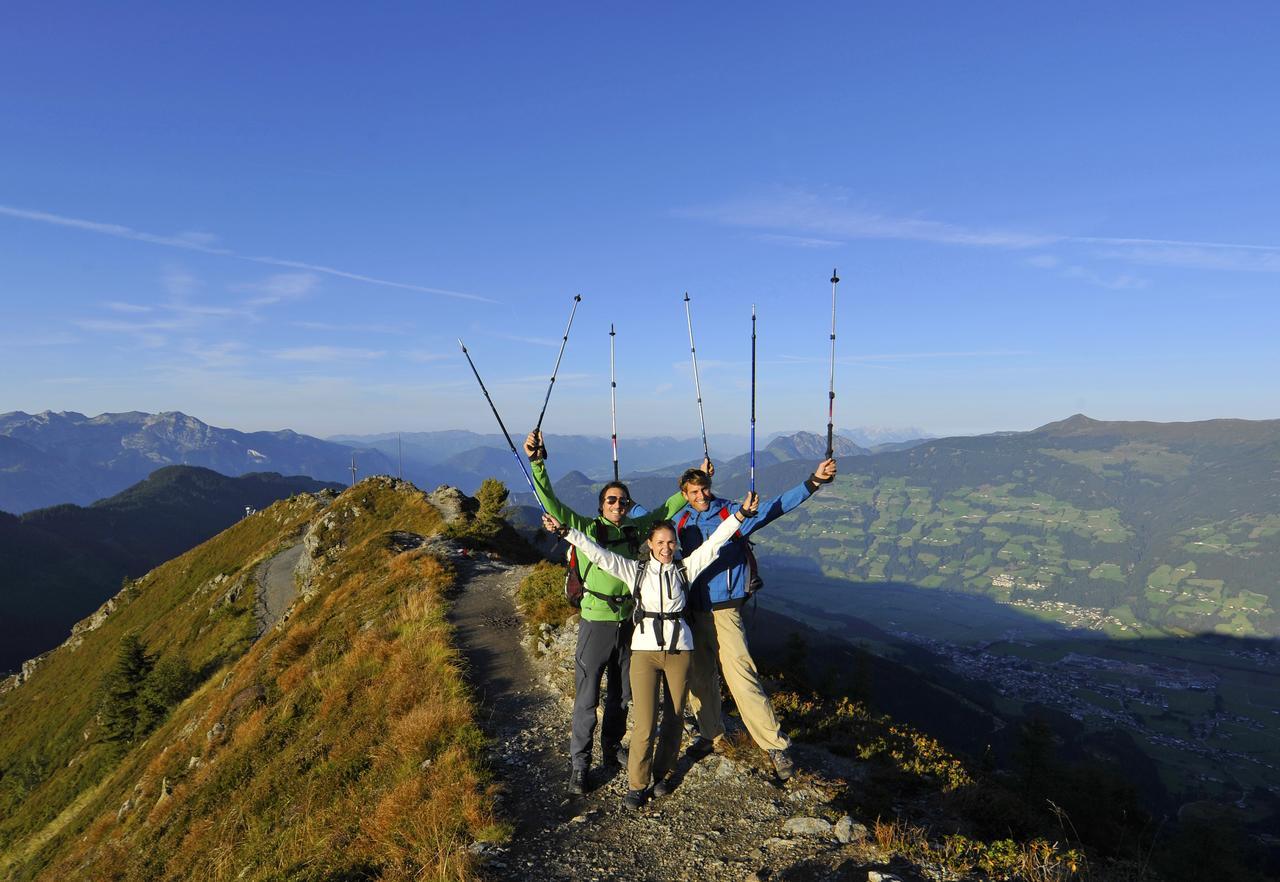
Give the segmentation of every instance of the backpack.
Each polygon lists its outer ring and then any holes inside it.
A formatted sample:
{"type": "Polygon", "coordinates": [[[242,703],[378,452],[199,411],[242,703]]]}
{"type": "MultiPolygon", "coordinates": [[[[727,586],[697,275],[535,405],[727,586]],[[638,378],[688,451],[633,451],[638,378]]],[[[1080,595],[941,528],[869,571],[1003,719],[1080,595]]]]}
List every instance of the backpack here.
{"type": "MultiPolygon", "coordinates": [[[[746,558],[748,569],[748,577],[745,596],[750,597],[764,587],[764,581],[760,575],[757,560],[754,554],[752,541],[742,535],[740,531],[735,531],[730,540],[739,544],[743,550],[746,558]]],[[[690,511],[685,511],[678,522],[676,527],[677,538],[688,522],[690,515],[690,511]]],[[[724,506],[719,509],[720,520],[726,520],[731,516],[730,506],[724,506]]]]}
{"type": "MultiPolygon", "coordinates": [[[[586,573],[580,568],[576,547],[570,544],[566,557],[567,570],[564,585],[564,597],[571,607],[580,609],[585,594],[590,594],[598,599],[604,600],[615,614],[619,612],[628,600],[627,595],[606,595],[591,590],[585,585],[586,573]]],[[[593,522],[592,533],[593,540],[602,547],[609,548],[610,544],[615,546],[625,542],[632,556],[638,554],[640,544],[636,527],[630,524],[621,526],[623,540],[609,543],[607,526],[598,520],[593,522]]],[[[588,570],[592,565],[588,559],[584,564],[588,570]]]]}
{"type": "Polygon", "coordinates": [[[641,590],[650,559],[646,558],[639,567],[632,590],[632,596],[635,604],[632,614],[632,623],[643,633],[645,629],[645,621],[650,619],[654,623],[656,639],[659,647],[675,649],[679,636],[679,626],[673,628],[669,645],[665,635],[664,621],[674,622],[685,620],[688,600],[688,593],[691,588],[685,561],[677,558],[674,562],[681,576],[686,606],[677,612],[659,613],[646,611],[643,606],[641,590]]]}

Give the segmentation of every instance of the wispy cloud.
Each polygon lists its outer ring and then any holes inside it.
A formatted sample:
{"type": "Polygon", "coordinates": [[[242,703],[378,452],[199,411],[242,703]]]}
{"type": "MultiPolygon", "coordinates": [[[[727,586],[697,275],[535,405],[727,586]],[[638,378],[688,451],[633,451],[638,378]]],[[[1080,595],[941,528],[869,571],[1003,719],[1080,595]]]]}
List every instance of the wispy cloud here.
{"type": "Polygon", "coordinates": [[[235,255],[241,259],[269,265],[306,270],[370,284],[404,290],[441,295],[453,298],[488,303],[497,303],[493,299],[479,295],[447,289],[397,282],[354,273],[326,266],[262,256],[253,256],[235,255]]]}
{"type": "Polygon", "coordinates": [[[15,336],[8,337],[0,341],[0,345],[7,348],[16,347],[38,347],[72,345],[79,342],[80,338],[76,335],[65,332],[49,332],[51,333],[15,336]]]}
{"type": "Polygon", "coordinates": [[[192,321],[175,318],[164,319],[133,320],[119,319],[81,319],[74,322],[80,328],[90,331],[130,334],[137,334],[176,330],[192,326],[192,321]]]}
{"type": "Polygon", "coordinates": [[[153,311],[153,307],[144,305],[118,301],[110,301],[103,304],[106,308],[115,312],[141,314],[153,311]]]}
{"type": "Polygon", "coordinates": [[[555,348],[561,345],[561,340],[548,338],[514,335],[494,332],[487,335],[495,338],[535,345],[555,348]]]}
{"type": "Polygon", "coordinates": [[[848,195],[841,193],[820,194],[794,189],[781,189],[767,196],[732,200],[716,204],[686,208],[676,211],[676,215],[725,225],[760,229],[791,236],[797,231],[829,241],[831,236],[840,239],[894,239],[977,246],[1016,248],[1041,246],[1059,240],[1060,236],[1014,231],[972,228],[928,219],[890,216],[855,205],[848,195]]]}
{"type": "Polygon", "coordinates": [[[0,215],[156,245],[237,259],[261,264],[314,272],[379,286],[481,302],[494,303],[493,299],[474,294],[447,289],[399,282],[351,272],[333,267],[273,257],[240,254],[230,249],[211,245],[217,239],[212,234],[187,232],[172,236],[151,234],[122,225],[92,221],[45,212],[0,205],[0,215]]]}
{"type": "Polygon", "coordinates": [[[1156,266],[1167,266],[1198,269],[1255,272],[1280,272],[1280,249],[1266,246],[1236,245],[1221,243],[1185,243],[1167,242],[1155,244],[1141,244],[1142,240],[1108,240],[1092,238],[1083,241],[1107,245],[1096,252],[1098,257],[1156,266]]]}
{"type": "MultiPolygon", "coordinates": [[[[1013,357],[1034,356],[1035,352],[1030,350],[1003,349],[997,350],[943,351],[931,351],[871,354],[837,357],[837,364],[849,364],[959,358],[1013,357]]],[[[781,355],[777,360],[788,363],[827,363],[828,359],[814,356],[781,355]]]]}
{"type": "Polygon", "coordinates": [[[386,355],[385,351],[348,347],[322,346],[311,346],[281,349],[271,353],[274,358],[286,361],[324,363],[322,362],[343,361],[376,360],[386,355]]]}
{"type": "Polygon", "coordinates": [[[404,356],[407,360],[419,363],[424,363],[435,362],[449,359],[455,357],[455,353],[441,353],[422,350],[409,350],[404,353],[404,356]]]}
{"type": "Polygon", "coordinates": [[[1122,273],[1118,275],[1106,275],[1077,264],[1065,262],[1062,258],[1047,254],[1039,254],[1026,259],[1027,264],[1040,269],[1055,270],[1065,278],[1082,280],[1092,285],[1113,290],[1135,290],[1147,287],[1150,280],[1131,273],[1122,273]]]}
{"type": "Polygon", "coordinates": [[[215,247],[189,233],[172,236],[166,236],[147,233],[122,225],[84,220],[45,212],[22,209],[0,204],[0,214],[20,219],[65,227],[147,243],[217,255],[233,255],[228,249],[215,247]]]}
{"type": "Polygon", "coordinates": [[[358,324],[348,324],[313,321],[297,321],[289,323],[293,326],[307,330],[317,331],[347,333],[372,333],[398,335],[406,335],[412,332],[402,326],[396,326],[385,324],[368,323],[358,324]]]}
{"type": "Polygon", "coordinates": [[[772,233],[761,233],[754,236],[756,240],[772,244],[813,249],[836,247],[842,245],[842,242],[833,240],[772,233]]]}
{"type": "Polygon", "coordinates": [[[216,343],[206,343],[196,340],[185,340],[183,346],[183,354],[208,368],[229,368],[243,366],[248,360],[244,353],[246,348],[244,344],[237,341],[227,341],[216,343]]]}
{"type": "MultiPolygon", "coordinates": [[[[496,379],[492,384],[496,387],[501,386],[546,385],[549,380],[548,374],[531,374],[522,376],[496,379]]],[[[559,373],[556,381],[557,385],[574,385],[596,379],[595,375],[587,373],[559,373]]]]}
{"type": "Polygon", "coordinates": [[[243,283],[232,287],[234,291],[251,293],[258,295],[247,301],[250,306],[262,306],[301,299],[311,292],[319,282],[319,275],[313,272],[302,272],[298,273],[277,273],[257,282],[243,283]]]}
{"type": "MultiPolygon", "coordinates": [[[[851,240],[881,239],[926,242],[951,245],[1011,249],[1089,246],[1093,257],[1141,264],[1235,271],[1280,272],[1280,246],[1158,238],[1078,236],[1054,232],[979,227],[919,217],[894,216],[857,204],[848,194],[840,191],[821,192],[782,188],[767,194],[678,209],[674,215],[722,225],[757,230],[759,240],[802,247],[830,247],[851,240]]],[[[1077,267],[1064,269],[1069,275],[1112,289],[1142,288],[1147,281],[1131,274],[1108,276],[1077,267]]],[[[1038,254],[1028,259],[1029,264],[1047,269],[1062,268],[1067,262],[1052,254],[1038,254]]]]}

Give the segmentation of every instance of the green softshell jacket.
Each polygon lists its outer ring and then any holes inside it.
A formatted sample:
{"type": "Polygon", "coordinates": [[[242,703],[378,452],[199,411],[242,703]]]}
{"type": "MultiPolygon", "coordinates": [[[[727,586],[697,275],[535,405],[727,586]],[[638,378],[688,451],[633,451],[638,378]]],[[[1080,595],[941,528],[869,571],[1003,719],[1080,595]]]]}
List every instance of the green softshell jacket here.
{"type": "MultiPolygon", "coordinates": [[[[544,461],[532,461],[532,474],[535,490],[546,511],[562,523],[595,539],[593,523],[603,524],[605,528],[606,546],[616,553],[631,556],[623,530],[602,517],[594,518],[583,517],[560,502],[555,496],[544,461]]],[[[629,596],[633,588],[590,563],[580,554],[579,568],[584,572],[584,584],[590,590],[606,596],[629,596]]],[[[677,491],[658,508],[639,518],[625,518],[622,524],[636,527],[638,541],[643,541],[652,523],[668,519],[686,503],[683,495],[677,491]]],[[[614,613],[607,602],[590,594],[584,594],[580,611],[582,620],[616,622],[630,618],[631,609],[629,602],[614,613]]]]}

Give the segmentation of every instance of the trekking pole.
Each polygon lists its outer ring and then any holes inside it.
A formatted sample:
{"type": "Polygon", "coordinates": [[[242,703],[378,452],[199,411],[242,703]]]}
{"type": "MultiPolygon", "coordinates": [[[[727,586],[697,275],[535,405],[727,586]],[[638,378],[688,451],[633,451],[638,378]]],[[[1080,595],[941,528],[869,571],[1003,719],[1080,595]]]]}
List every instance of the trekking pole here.
{"type": "Polygon", "coordinates": [[[836,314],[836,287],[840,280],[834,267],[831,279],[832,291],[832,301],[830,343],[831,347],[829,385],[829,415],[827,427],[827,444],[826,459],[832,459],[834,454],[833,441],[834,378],[836,332],[835,328],[836,314]]]}
{"type": "Polygon", "coordinates": [[[755,479],[756,423],[755,405],[756,395],[756,309],[753,303],[752,310],[751,363],[751,398],[750,421],[750,491],[754,494],[756,487],[755,479]]]}
{"type": "Polygon", "coordinates": [[[538,439],[538,445],[545,458],[545,448],[542,444],[540,431],[542,422],[548,405],[550,395],[555,383],[561,361],[577,307],[582,298],[581,295],[575,295],[572,310],[562,339],[562,343],[558,354],[543,405],[535,429],[538,439]]]}
{"type": "Polygon", "coordinates": [[[616,383],[614,343],[615,333],[614,326],[611,322],[610,335],[610,363],[611,385],[611,433],[614,482],[619,481],[619,473],[616,420],[616,383]]]}
{"type": "Polygon", "coordinates": [[[690,297],[686,291],[684,298],[690,345],[698,408],[700,418],[705,460],[709,460],[709,452],[707,440],[706,428],[697,362],[692,328],[690,306],[690,297]]]}
{"type": "Polygon", "coordinates": [[[528,485],[544,514],[548,513],[536,491],[530,474],[522,458],[516,448],[509,433],[506,429],[496,407],[485,386],[463,341],[458,339],[460,346],[471,368],[509,446],[519,465],[528,485]]]}

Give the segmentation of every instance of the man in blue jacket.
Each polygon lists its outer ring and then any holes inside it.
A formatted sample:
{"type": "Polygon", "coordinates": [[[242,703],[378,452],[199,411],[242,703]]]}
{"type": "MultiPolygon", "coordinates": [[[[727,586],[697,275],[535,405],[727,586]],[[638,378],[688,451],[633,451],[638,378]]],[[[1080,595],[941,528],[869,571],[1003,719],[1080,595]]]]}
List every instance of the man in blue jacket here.
{"type": "MultiPolygon", "coordinates": [[[[699,735],[688,750],[694,756],[707,755],[724,732],[717,667],[717,659],[744,724],[757,745],[768,753],[779,778],[787,780],[795,768],[789,753],[790,741],[781,729],[749,651],[741,611],[749,595],[751,574],[745,537],[800,505],[822,485],[833,481],[837,470],[835,459],[827,459],[800,485],[760,504],[757,515],[744,521],[735,539],[725,545],[717,559],[694,581],[688,619],[693,630],[694,646],[689,675],[690,706],[697,719],[699,735]]],[[[709,472],[690,468],[680,478],[680,490],[687,503],[674,517],[683,555],[688,555],[716,530],[725,516],[736,512],[736,503],[713,496],[709,472]]]]}

